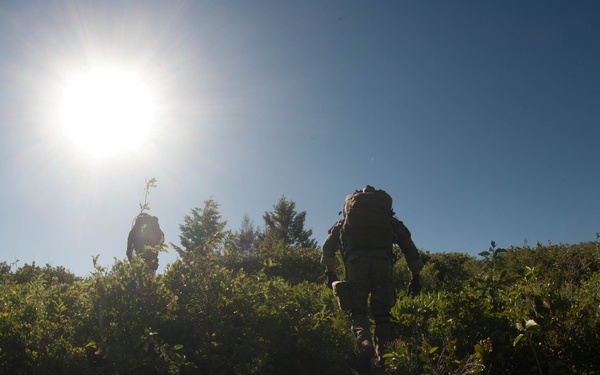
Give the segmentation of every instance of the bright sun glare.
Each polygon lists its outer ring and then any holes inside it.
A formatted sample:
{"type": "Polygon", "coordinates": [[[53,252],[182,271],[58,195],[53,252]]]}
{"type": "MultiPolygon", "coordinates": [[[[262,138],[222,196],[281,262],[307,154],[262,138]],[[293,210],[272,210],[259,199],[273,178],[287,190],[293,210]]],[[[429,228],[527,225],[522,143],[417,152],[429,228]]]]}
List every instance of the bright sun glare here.
{"type": "Polygon", "coordinates": [[[74,142],[78,148],[94,156],[101,157],[116,155],[139,148],[148,137],[155,119],[155,109],[150,89],[135,73],[117,69],[93,69],[74,77],[65,87],[61,100],[59,112],[61,123],[66,136],[74,142]]]}

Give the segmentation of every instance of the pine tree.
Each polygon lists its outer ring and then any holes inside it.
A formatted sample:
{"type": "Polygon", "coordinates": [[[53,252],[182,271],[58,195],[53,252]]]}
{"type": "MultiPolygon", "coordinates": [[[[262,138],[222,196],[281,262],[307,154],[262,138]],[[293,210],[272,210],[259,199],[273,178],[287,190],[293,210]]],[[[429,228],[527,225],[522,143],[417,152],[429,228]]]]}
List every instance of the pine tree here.
{"type": "Polygon", "coordinates": [[[224,230],[228,222],[221,219],[221,215],[219,211],[219,204],[211,198],[204,202],[204,208],[193,208],[190,215],[184,215],[184,223],[179,226],[181,233],[179,236],[182,248],[171,243],[185,263],[190,263],[199,257],[202,258],[206,256],[210,253],[220,253],[228,233],[224,230]]]}
{"type": "Polygon", "coordinates": [[[296,205],[294,201],[288,200],[283,195],[274,206],[273,212],[265,212],[263,218],[266,227],[265,233],[260,236],[264,243],[282,241],[284,245],[291,246],[309,248],[317,248],[317,242],[310,238],[312,235],[312,230],[304,230],[306,211],[297,213],[295,209],[296,205]]]}
{"type": "Polygon", "coordinates": [[[240,253],[244,256],[250,255],[255,252],[256,248],[256,242],[260,233],[258,229],[254,227],[253,221],[249,218],[248,214],[244,214],[241,225],[240,229],[236,232],[236,236],[237,240],[236,243],[238,249],[240,253]]]}

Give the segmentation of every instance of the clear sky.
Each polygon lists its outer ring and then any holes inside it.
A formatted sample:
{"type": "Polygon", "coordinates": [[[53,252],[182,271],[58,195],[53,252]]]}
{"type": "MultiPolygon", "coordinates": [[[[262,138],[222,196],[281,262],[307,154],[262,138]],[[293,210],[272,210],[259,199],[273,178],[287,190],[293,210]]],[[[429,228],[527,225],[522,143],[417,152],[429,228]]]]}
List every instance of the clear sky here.
{"type": "MultiPolygon", "coordinates": [[[[218,202],[229,229],[238,230],[246,213],[259,228],[264,225],[262,217],[284,195],[306,213],[306,226],[321,246],[328,229],[336,221],[346,195],[369,183],[392,194],[395,210],[411,231],[417,247],[434,252],[480,253],[494,240],[501,247],[540,243],[575,243],[593,241],[600,228],[600,3],[591,1],[208,1],[2,1],[0,12],[0,261],[60,265],[84,277],[92,270],[92,256],[99,254],[103,266],[125,257],[126,237],[143,198],[144,179],[157,178],[158,186],[149,193],[150,213],[158,216],[168,242],[179,244],[179,227],[185,215],[211,197],[218,202]],[[79,72],[98,66],[110,66],[135,72],[152,93],[153,130],[139,135],[146,140],[135,150],[105,157],[92,156],[65,135],[58,114],[65,83],[79,72]]],[[[161,268],[176,259],[175,251],[160,256],[161,268]]]]}

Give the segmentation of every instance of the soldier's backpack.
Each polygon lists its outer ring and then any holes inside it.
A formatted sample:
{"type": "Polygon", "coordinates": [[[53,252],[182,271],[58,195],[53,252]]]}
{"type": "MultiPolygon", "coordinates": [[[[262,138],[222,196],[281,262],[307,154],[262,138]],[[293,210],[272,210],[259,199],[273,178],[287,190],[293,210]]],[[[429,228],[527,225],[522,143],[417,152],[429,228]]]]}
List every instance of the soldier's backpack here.
{"type": "Polygon", "coordinates": [[[372,186],[367,186],[362,190],[358,190],[353,194],[347,196],[345,202],[343,210],[343,222],[341,230],[341,239],[343,248],[345,252],[354,249],[365,249],[382,248],[387,250],[391,250],[394,235],[392,224],[392,197],[383,190],[375,190],[372,186]]]}
{"type": "Polygon", "coordinates": [[[134,223],[128,235],[127,248],[126,255],[131,262],[134,252],[141,255],[148,264],[151,269],[156,270],[158,267],[158,253],[164,240],[164,234],[160,227],[157,217],[145,213],[141,213],[134,219],[134,223]]]}

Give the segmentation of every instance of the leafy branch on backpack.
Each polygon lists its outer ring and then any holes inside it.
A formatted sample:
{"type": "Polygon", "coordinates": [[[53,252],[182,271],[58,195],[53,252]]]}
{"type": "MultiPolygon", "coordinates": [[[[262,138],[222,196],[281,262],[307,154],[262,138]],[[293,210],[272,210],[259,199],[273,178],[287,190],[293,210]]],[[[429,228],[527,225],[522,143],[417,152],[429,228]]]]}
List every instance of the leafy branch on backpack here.
{"type": "Polygon", "coordinates": [[[139,203],[140,209],[140,213],[142,213],[145,211],[150,210],[150,207],[148,201],[148,197],[151,188],[156,188],[157,186],[157,182],[156,178],[151,178],[150,180],[146,179],[145,181],[144,196],[144,201],[143,203],[139,203]]]}

